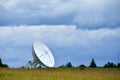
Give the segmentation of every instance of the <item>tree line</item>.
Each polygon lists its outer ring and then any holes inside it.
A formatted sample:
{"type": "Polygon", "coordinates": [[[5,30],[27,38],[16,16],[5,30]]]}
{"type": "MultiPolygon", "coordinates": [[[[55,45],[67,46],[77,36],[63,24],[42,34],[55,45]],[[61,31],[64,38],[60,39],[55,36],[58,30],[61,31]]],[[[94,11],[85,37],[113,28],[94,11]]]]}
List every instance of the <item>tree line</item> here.
{"type": "MultiPolygon", "coordinates": [[[[106,68],[120,68],[120,63],[116,64],[115,64],[112,62],[108,62],[103,66],[101,67],[106,68]]],[[[89,67],[93,68],[97,68],[99,66],[97,66],[95,61],[93,57],[93,59],[91,61],[89,66],[85,66],[84,64],[79,65],[78,67],[81,68],[89,67]]],[[[69,63],[66,63],[66,65],[62,65],[58,67],[62,68],[69,67],[74,67],[71,62],[67,62],[69,63]]]]}
{"type": "MultiPolygon", "coordinates": [[[[115,64],[112,62],[108,62],[103,66],[101,67],[108,68],[120,68],[120,63],[116,64],[115,64]]],[[[94,68],[98,67],[96,64],[95,59],[94,61],[94,57],[91,61],[89,66],[85,66],[84,64],[79,65],[78,67],[81,68],[90,67],[94,68]]],[[[74,67],[71,62],[67,62],[66,65],[62,65],[58,67],[60,68],[70,68],[74,67]]],[[[6,64],[3,64],[2,61],[1,57],[0,59],[0,68],[3,67],[10,67],[6,64]]],[[[41,68],[41,67],[40,66],[40,68],[41,68]]]]}

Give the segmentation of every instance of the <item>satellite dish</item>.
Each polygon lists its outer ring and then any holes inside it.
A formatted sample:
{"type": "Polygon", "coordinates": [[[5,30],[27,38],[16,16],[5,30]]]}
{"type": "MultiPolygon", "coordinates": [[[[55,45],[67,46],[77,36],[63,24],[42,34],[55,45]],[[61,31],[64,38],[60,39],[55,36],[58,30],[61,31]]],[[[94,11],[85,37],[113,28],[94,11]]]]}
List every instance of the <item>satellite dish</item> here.
{"type": "Polygon", "coordinates": [[[35,68],[38,64],[45,67],[53,67],[55,63],[54,58],[50,50],[44,43],[36,41],[37,42],[34,42],[32,49],[32,54],[34,59],[32,60],[34,61],[29,61],[27,66],[30,68],[35,68]]]}

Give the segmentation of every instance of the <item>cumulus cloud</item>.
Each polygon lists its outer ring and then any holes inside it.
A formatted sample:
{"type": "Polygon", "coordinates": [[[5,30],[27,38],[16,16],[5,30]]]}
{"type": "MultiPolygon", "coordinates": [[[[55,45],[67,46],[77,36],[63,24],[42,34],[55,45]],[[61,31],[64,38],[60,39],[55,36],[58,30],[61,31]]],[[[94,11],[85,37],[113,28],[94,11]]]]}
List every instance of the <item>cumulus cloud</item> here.
{"type": "Polygon", "coordinates": [[[80,25],[80,26],[84,26],[84,27],[88,26],[92,27],[96,26],[101,27],[99,26],[104,27],[102,26],[112,27],[117,26],[120,20],[118,19],[120,11],[119,8],[120,10],[119,1],[117,0],[114,1],[110,0],[100,0],[94,1],[96,0],[89,0],[91,1],[87,0],[85,0],[80,3],[82,4],[78,10],[78,16],[77,14],[73,21],[74,22],[80,25]]]}
{"type": "Polygon", "coordinates": [[[75,24],[79,26],[81,28],[95,28],[104,27],[115,28],[119,26],[120,24],[119,25],[120,17],[119,19],[120,9],[119,0],[81,0],[49,0],[51,1],[43,0],[45,1],[39,0],[24,0],[26,1],[20,0],[2,0],[0,3],[1,9],[0,7],[0,11],[3,13],[0,13],[0,24],[3,25],[25,25],[32,25],[37,24],[35,25],[46,24],[55,24],[53,25],[60,24],[75,24]]]}
{"type": "Polygon", "coordinates": [[[119,49],[120,45],[119,40],[120,42],[120,28],[111,29],[109,28],[105,28],[94,30],[89,30],[77,29],[77,27],[73,25],[55,25],[57,26],[49,25],[31,26],[28,26],[24,25],[22,26],[6,26],[0,27],[0,55],[3,59],[4,62],[9,64],[12,68],[13,67],[24,65],[26,64],[28,60],[32,60],[32,57],[31,52],[32,54],[31,47],[32,45],[35,40],[39,40],[45,43],[52,51],[56,61],[56,66],[58,66],[64,64],[66,63],[64,62],[70,61],[74,63],[74,65],[78,65],[81,63],[85,63],[89,64],[88,62],[91,58],[95,57],[100,64],[101,64],[110,60],[111,61],[118,62],[119,60],[120,51],[119,49]],[[63,57],[64,55],[64,59],[63,57]]]}

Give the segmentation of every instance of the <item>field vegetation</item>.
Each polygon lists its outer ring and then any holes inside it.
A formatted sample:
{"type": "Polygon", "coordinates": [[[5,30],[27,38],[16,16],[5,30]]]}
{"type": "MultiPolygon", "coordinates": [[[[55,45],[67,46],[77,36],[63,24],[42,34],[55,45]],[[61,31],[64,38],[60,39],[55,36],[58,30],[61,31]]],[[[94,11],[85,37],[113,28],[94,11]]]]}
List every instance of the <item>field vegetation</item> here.
{"type": "Polygon", "coordinates": [[[4,68],[0,68],[0,80],[120,80],[120,68],[81,68],[83,69],[79,68],[47,68],[31,69],[16,69],[4,68]]]}
{"type": "Polygon", "coordinates": [[[20,68],[10,68],[7,64],[3,64],[1,58],[0,61],[0,80],[120,80],[120,63],[117,64],[119,65],[114,64],[110,62],[109,62],[103,67],[97,67],[96,63],[95,62],[93,58],[91,61],[90,66],[87,66],[83,65],[83,64],[77,67],[72,66],[71,62],[69,62],[65,65],[60,66],[57,68],[42,68],[40,67],[32,69],[28,69],[24,66],[23,66],[20,68]]]}

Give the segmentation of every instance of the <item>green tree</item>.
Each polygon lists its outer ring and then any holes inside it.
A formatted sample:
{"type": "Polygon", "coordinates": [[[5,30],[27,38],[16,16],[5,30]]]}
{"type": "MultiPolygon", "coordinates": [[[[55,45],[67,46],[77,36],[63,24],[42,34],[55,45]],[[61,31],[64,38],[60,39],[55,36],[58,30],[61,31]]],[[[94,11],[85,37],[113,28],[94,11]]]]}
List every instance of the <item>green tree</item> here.
{"type": "Polygon", "coordinates": [[[1,58],[0,59],[0,67],[3,67],[3,64],[1,58]]]}
{"type": "Polygon", "coordinates": [[[0,59],[0,67],[8,67],[8,65],[7,64],[3,64],[2,61],[1,57],[0,59]]]}
{"type": "Polygon", "coordinates": [[[118,62],[117,67],[120,68],[120,63],[119,64],[118,62]]]}
{"type": "Polygon", "coordinates": [[[104,65],[105,68],[109,68],[118,67],[117,65],[112,62],[109,62],[104,65]]]}
{"type": "Polygon", "coordinates": [[[94,57],[91,61],[89,68],[90,67],[97,67],[95,62],[94,57]]]}
{"type": "Polygon", "coordinates": [[[70,63],[69,61],[66,65],[66,67],[72,67],[71,61],[70,63]]]}

